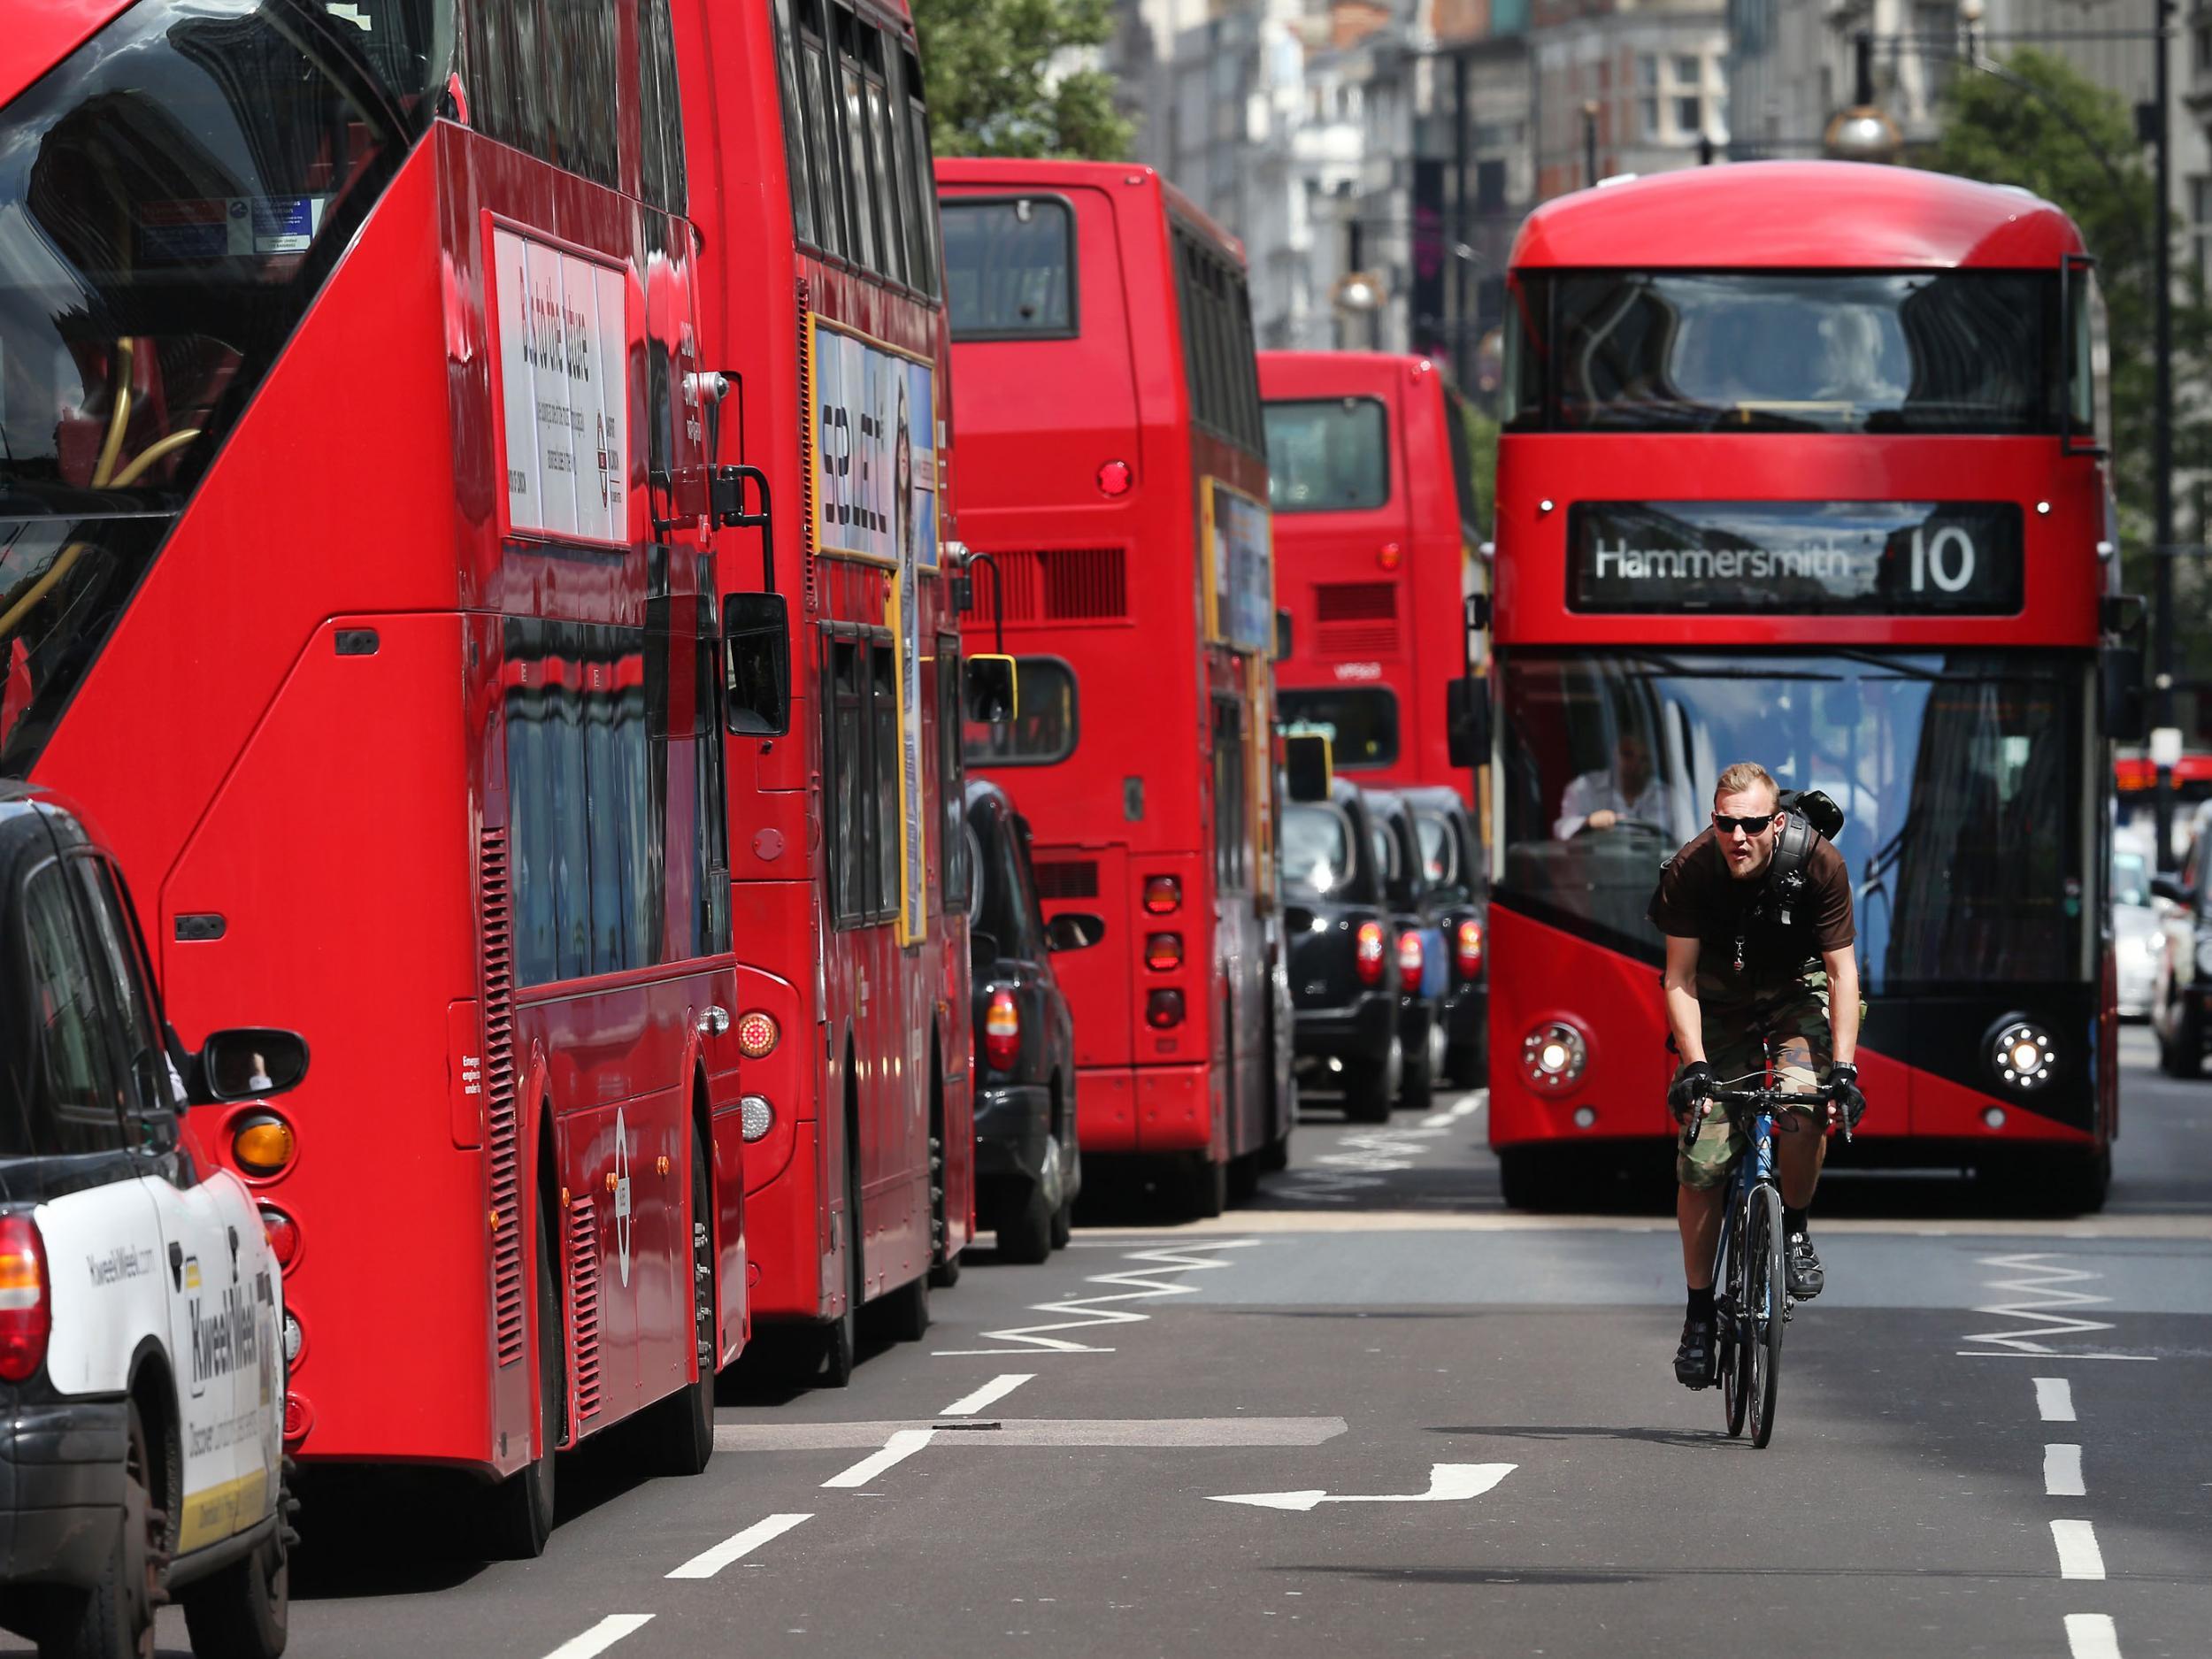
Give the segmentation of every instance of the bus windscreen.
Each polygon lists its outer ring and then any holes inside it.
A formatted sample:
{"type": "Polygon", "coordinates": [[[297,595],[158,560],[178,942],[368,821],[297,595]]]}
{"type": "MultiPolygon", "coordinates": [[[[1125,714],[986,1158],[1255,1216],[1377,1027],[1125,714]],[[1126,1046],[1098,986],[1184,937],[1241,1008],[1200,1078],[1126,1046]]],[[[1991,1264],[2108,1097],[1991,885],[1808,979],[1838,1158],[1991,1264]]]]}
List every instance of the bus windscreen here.
{"type": "Polygon", "coordinates": [[[1267,402],[1263,412],[1269,472],[1269,504],[1278,512],[1369,511],[1386,505],[1389,496],[1389,470],[1386,411],[1380,401],[1363,396],[1337,399],[1267,402]]]}

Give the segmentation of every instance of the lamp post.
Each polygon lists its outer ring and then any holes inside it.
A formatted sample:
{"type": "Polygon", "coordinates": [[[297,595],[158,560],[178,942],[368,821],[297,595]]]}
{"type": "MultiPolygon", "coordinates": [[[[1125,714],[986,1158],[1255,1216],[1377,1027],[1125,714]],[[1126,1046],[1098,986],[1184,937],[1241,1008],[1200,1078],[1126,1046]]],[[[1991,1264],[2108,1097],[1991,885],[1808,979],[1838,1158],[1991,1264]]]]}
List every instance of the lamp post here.
{"type": "MultiPolygon", "coordinates": [[[[2173,726],[2174,643],[2173,611],[2174,507],[2171,479],[2173,405],[2170,226],[2170,148],[2169,32],[2173,0],[2153,0],[2155,11],[2153,134],[2155,180],[2153,250],[2154,406],[2154,726],[2170,729],[2173,726]]],[[[2171,765],[2156,765],[2154,805],[2158,870],[2170,872],[2177,865],[2172,843],[2173,798],[2171,765]]]]}
{"type": "Polygon", "coordinates": [[[1901,144],[1901,134],[1894,120],[1876,104],[1872,74],[1873,35],[1862,30],[1854,40],[1855,69],[1854,104],[1832,117],[1823,136],[1824,151],[1831,158],[1882,164],[1894,163],[1901,144]]]}

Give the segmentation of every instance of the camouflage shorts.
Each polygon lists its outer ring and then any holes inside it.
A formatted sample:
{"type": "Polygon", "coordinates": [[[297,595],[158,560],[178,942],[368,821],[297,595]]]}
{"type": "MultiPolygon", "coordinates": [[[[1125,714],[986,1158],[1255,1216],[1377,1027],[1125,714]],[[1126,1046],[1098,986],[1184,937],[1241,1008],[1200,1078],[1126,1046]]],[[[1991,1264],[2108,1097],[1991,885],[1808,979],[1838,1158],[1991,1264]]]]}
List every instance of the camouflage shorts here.
{"type": "MultiPolygon", "coordinates": [[[[1794,1091],[1812,1091],[1832,1060],[1828,987],[1824,972],[1816,969],[1773,991],[1746,997],[1714,978],[1701,973],[1699,985],[1703,1045],[1707,1060],[1721,1087],[1754,1088],[1763,1081],[1770,1044],[1778,1053],[1801,1038],[1812,1064],[1777,1064],[1777,1082],[1794,1091]]],[[[1717,1106],[1701,1124],[1691,1147],[1678,1154],[1677,1174],[1680,1185],[1699,1191],[1721,1187],[1747,1139],[1717,1106]]],[[[1811,1117],[1810,1107],[1788,1108],[1811,1117]]]]}

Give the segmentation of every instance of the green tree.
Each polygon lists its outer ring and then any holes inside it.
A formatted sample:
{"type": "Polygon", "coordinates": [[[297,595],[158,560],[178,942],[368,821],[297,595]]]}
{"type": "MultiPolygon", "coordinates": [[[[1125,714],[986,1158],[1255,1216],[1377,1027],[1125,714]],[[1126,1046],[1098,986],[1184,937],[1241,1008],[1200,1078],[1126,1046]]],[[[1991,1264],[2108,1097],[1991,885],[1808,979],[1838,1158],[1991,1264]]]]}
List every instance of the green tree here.
{"type": "Polygon", "coordinates": [[[1115,106],[1113,78],[1098,69],[1065,69],[1065,54],[1106,43],[1114,30],[1110,0],[915,0],[914,12],[925,69],[933,146],[937,154],[1114,159],[1125,154],[1133,127],[1115,106]]]}

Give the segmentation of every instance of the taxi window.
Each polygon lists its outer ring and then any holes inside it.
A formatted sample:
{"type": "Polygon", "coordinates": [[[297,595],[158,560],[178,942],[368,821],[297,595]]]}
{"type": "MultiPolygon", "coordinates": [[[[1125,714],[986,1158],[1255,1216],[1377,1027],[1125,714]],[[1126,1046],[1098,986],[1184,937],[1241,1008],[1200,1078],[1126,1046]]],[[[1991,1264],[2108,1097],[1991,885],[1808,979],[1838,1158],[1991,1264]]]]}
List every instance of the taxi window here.
{"type": "Polygon", "coordinates": [[[15,1150],[32,1156],[69,1156],[119,1150],[125,1145],[119,1087],[91,957],[59,865],[51,862],[35,871],[25,886],[23,905],[33,1030],[39,1051],[38,1062],[20,1073],[30,1095],[22,1103],[28,1143],[15,1150]]]}
{"type": "Polygon", "coordinates": [[[119,1023],[139,1110],[158,1111],[173,1103],[167,1094],[167,1074],[149,983],[130,918],[112,869],[99,858],[81,856],[69,860],[92,924],[96,971],[100,972],[119,1023]]]}

